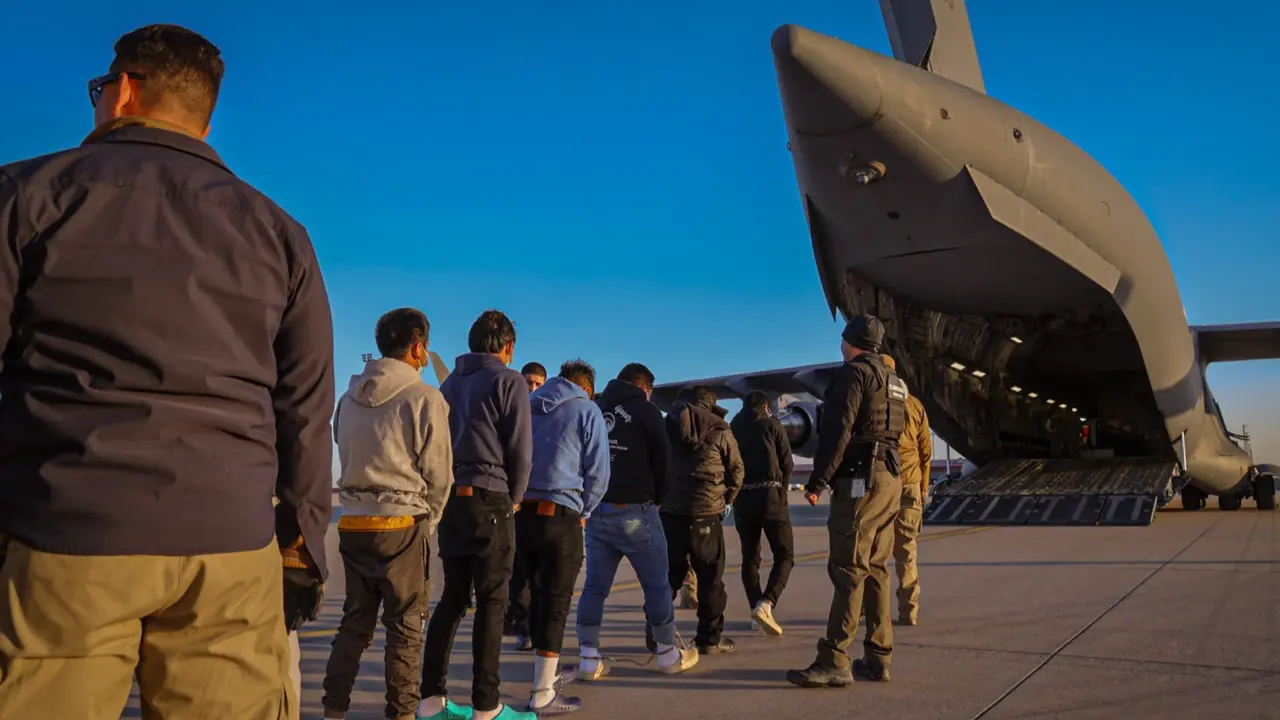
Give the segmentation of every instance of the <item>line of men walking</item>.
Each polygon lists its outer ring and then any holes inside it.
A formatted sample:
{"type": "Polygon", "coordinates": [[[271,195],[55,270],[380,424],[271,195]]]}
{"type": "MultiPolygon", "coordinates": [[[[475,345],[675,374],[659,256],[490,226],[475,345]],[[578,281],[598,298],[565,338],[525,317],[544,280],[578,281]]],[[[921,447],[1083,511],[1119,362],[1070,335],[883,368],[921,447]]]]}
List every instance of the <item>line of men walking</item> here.
{"type": "MultiPolygon", "coordinates": [[[[79,147],[0,168],[0,515],[0,708],[16,717],[117,718],[136,678],[146,716],[298,717],[298,692],[290,677],[289,635],[318,615],[328,575],[324,541],[331,513],[331,441],[337,440],[341,465],[339,547],[346,574],[344,617],[326,669],[324,707],[329,718],[346,713],[361,653],[370,645],[379,609],[387,633],[388,717],[509,719],[577,710],[582,700],[563,696],[559,663],[575,580],[586,559],[586,585],[576,618],[583,681],[608,673],[600,642],[604,603],[621,557],[630,560],[644,588],[646,623],[661,673],[688,671],[702,654],[732,652],[736,644],[724,635],[724,517],[736,506],[752,618],[768,633],[782,633],[773,614],[793,563],[785,494],[790,450],[760,396],[749,397],[734,429],[708,387],[687,389],[665,419],[651,401],[655,378],[644,365],[628,364],[597,398],[594,368],[574,360],[530,393],[532,379],[511,369],[517,333],[505,314],[487,310],[471,325],[466,352],[437,391],[420,380],[429,359],[430,324],[422,312],[404,307],[381,317],[374,331],[379,351],[334,405],[332,318],[322,276],[306,231],[274,203],[235,177],[205,141],[224,69],[217,47],[186,28],[153,24],[120,37],[108,72],[88,82],[96,126],[79,147]],[[525,712],[500,703],[499,659],[517,547],[529,598],[526,620],[536,682],[525,712]],[[447,698],[447,671],[456,633],[474,593],[472,704],[464,709],[447,698]],[[689,567],[697,578],[698,625],[692,648],[675,631],[673,601],[689,567]],[[428,619],[428,562],[434,537],[444,573],[441,599],[428,619]],[[771,544],[776,561],[764,590],[758,588],[759,535],[771,544]]],[[[836,592],[816,663],[787,677],[805,687],[887,679],[891,650],[887,569],[895,523],[912,539],[920,520],[902,512],[911,443],[899,445],[910,425],[927,479],[927,421],[880,352],[885,331],[876,317],[859,316],[843,332],[844,365],[829,389],[808,501],[832,489],[829,570],[836,592]],[[861,613],[868,615],[864,658],[850,663],[847,650],[861,613]]],[[[914,623],[918,598],[914,573],[903,568],[900,618],[914,623]]]]}

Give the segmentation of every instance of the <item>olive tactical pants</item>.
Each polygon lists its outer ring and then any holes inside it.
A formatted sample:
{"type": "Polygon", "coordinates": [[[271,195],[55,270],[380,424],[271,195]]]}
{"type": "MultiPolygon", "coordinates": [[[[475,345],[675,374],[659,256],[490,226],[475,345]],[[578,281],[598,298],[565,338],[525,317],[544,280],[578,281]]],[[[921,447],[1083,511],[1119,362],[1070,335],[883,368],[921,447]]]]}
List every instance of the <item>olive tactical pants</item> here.
{"type": "Polygon", "coordinates": [[[866,612],[866,636],[864,642],[864,658],[872,668],[888,667],[892,651],[891,589],[888,565],[894,546],[893,530],[901,499],[901,480],[885,469],[883,463],[876,463],[873,473],[872,489],[860,498],[852,498],[833,492],[828,523],[830,550],[828,570],[834,589],[826,636],[819,641],[817,663],[826,668],[843,668],[851,665],[848,649],[852,643],[862,612],[866,612]]]}
{"type": "Polygon", "coordinates": [[[917,539],[922,527],[922,498],[920,486],[913,484],[903,486],[900,509],[895,520],[894,529],[895,540],[894,547],[895,568],[899,585],[897,592],[898,617],[905,620],[917,621],[918,617],[920,590],[917,562],[917,539]]]}
{"type": "Polygon", "coordinates": [[[289,639],[285,629],[281,554],[275,540],[260,550],[195,556],[81,556],[41,552],[10,539],[7,557],[0,569],[0,718],[43,720],[115,720],[121,717],[136,677],[143,719],[225,718],[274,720],[299,717],[298,701],[290,677],[289,639]]]}

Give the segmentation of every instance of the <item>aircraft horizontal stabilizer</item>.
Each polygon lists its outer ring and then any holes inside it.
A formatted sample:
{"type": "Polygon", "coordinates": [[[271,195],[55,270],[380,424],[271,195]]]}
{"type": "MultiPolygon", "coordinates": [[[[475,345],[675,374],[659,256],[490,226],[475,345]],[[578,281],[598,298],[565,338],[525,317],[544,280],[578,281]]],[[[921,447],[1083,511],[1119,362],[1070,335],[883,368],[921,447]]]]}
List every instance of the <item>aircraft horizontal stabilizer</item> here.
{"type": "Polygon", "coordinates": [[[1195,335],[1200,357],[1204,363],[1241,361],[1271,359],[1280,359],[1280,321],[1266,323],[1248,323],[1206,326],[1195,326],[1191,328],[1195,335]]]}
{"type": "Polygon", "coordinates": [[[756,389],[774,395],[807,393],[819,397],[841,363],[827,363],[691,380],[656,385],[651,400],[664,411],[669,411],[682,387],[706,386],[715,392],[718,398],[742,398],[756,389]]]}

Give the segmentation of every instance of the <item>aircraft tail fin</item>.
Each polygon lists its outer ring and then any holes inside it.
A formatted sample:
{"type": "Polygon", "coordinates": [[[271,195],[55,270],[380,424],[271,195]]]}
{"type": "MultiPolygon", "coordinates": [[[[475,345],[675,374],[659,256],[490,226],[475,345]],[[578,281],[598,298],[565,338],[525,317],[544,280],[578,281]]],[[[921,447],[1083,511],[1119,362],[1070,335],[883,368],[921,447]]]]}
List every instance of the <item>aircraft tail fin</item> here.
{"type": "Polygon", "coordinates": [[[879,0],[894,55],[897,59],[917,66],[983,93],[985,87],[964,0],[879,0]]]}
{"type": "Polygon", "coordinates": [[[1280,359],[1280,321],[1266,323],[1248,323],[1192,327],[1201,359],[1206,364],[1216,362],[1228,362],[1271,359],[1280,359]]]}

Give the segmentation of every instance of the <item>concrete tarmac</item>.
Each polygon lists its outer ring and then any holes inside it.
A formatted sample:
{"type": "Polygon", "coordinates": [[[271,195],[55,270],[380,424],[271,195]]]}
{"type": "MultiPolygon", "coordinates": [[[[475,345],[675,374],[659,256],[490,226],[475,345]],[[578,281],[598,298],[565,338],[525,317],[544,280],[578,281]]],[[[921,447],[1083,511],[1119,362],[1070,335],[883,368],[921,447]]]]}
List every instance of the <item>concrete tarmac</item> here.
{"type": "MultiPolygon", "coordinates": [[[[826,571],[825,504],[811,509],[792,492],[798,562],[775,614],[785,631],[778,639],[752,632],[739,569],[740,550],[736,531],[726,527],[728,608],[725,634],[739,642],[736,654],[704,657],[696,668],[677,677],[656,674],[643,645],[642,594],[625,562],[605,611],[604,652],[619,659],[602,682],[567,684],[566,693],[583,697],[586,706],[575,717],[635,720],[654,718],[837,718],[868,717],[1012,720],[1016,718],[1280,718],[1280,513],[1255,511],[1250,504],[1237,512],[1161,510],[1152,526],[1133,528],[976,528],[960,526],[926,528],[920,550],[922,601],[919,627],[895,627],[892,683],[860,683],[846,689],[799,689],[785,682],[785,670],[809,665],[826,622],[831,593],[826,571]]],[[[304,718],[321,719],[322,680],[333,633],[341,615],[343,581],[334,532],[329,553],[334,566],[324,616],[302,629],[304,718]]],[[[348,719],[383,718],[382,631],[365,655],[348,719]]],[[[532,655],[513,651],[508,638],[502,661],[504,701],[523,704],[532,685],[532,655]]],[[[460,627],[450,670],[450,694],[456,701],[470,704],[470,618],[460,627]]],[[[683,636],[691,639],[696,622],[695,611],[679,610],[676,617],[683,636]]],[[[577,662],[571,615],[564,663],[577,662]]],[[[442,582],[438,562],[432,565],[434,598],[442,582]]],[[[140,717],[133,702],[124,717],[140,717]]]]}

